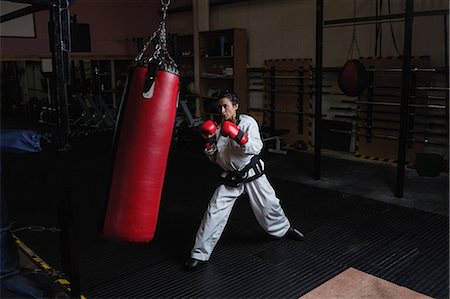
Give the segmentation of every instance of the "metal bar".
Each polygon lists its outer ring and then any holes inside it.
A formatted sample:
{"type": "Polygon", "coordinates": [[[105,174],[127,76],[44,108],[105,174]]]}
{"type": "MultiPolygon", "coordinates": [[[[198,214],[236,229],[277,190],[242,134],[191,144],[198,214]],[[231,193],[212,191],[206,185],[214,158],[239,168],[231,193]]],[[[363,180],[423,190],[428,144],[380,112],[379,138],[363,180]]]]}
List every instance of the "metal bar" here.
{"type": "MultiPolygon", "coordinates": [[[[450,89],[445,87],[429,86],[417,86],[415,88],[411,88],[411,89],[422,90],[443,91],[449,91],[450,89]]],[[[368,86],[376,89],[401,89],[401,86],[368,86]]]]}
{"type": "MultiPolygon", "coordinates": [[[[423,131],[413,130],[408,130],[409,133],[420,134],[422,135],[427,134],[437,136],[448,136],[444,133],[432,132],[425,129],[423,131]]],[[[375,126],[373,126],[369,127],[374,130],[380,130],[393,131],[398,132],[398,128],[381,127],[375,126]]],[[[355,126],[359,129],[365,129],[368,127],[363,125],[358,124],[355,126]]]]}
{"type": "MultiPolygon", "coordinates": [[[[427,123],[415,121],[415,125],[418,126],[424,126],[432,128],[437,127],[443,128],[446,127],[446,124],[431,122],[425,122],[427,123]]],[[[365,118],[359,117],[355,115],[345,115],[335,114],[334,117],[337,118],[342,118],[356,120],[365,120],[365,118]]],[[[371,120],[378,122],[380,122],[399,123],[399,120],[391,119],[382,119],[374,118],[371,120]]]]}
{"type": "MultiPolygon", "coordinates": [[[[401,106],[401,103],[386,102],[376,101],[370,102],[372,101],[360,101],[356,100],[354,101],[346,100],[341,101],[344,103],[352,103],[372,105],[389,106],[401,106]]],[[[421,104],[411,104],[406,106],[409,106],[407,107],[420,108],[424,108],[441,109],[445,109],[446,105],[439,105],[431,104],[427,105],[421,104]]]]}
{"type": "MultiPolygon", "coordinates": [[[[434,86],[428,87],[423,86],[419,86],[415,88],[418,90],[424,90],[441,91],[450,91],[450,88],[446,87],[432,87],[434,86]]],[[[449,73],[445,74],[448,75],[448,74],[449,73]]]]}
{"type": "MultiPolygon", "coordinates": [[[[409,98],[412,99],[429,99],[442,100],[446,100],[447,98],[448,97],[439,96],[420,96],[410,95],[409,98]]],[[[389,94],[375,94],[372,96],[377,97],[386,97],[399,98],[400,96],[401,95],[389,94]]],[[[414,91],[417,89],[412,88],[409,90],[414,91]]],[[[340,94],[339,95],[344,95],[342,94],[344,93],[340,94]]],[[[364,95],[360,96],[363,97],[364,97],[364,95]]],[[[339,94],[335,94],[337,95],[339,94]]]]}
{"type": "Polygon", "coordinates": [[[406,0],[404,36],[403,66],[401,98],[401,105],[400,132],[398,140],[397,176],[395,194],[399,198],[403,197],[404,193],[405,167],[405,160],[408,123],[408,108],[409,86],[411,74],[411,59],[412,37],[412,32],[414,17],[413,12],[414,6],[413,0],[406,0]]]}
{"type": "MultiPolygon", "coordinates": [[[[70,284],[70,290],[71,298],[81,298],[80,282],[79,275],[78,239],[74,213],[71,194],[70,187],[65,187],[69,190],[64,190],[65,195],[59,204],[58,211],[59,218],[58,221],[62,232],[60,235],[61,257],[63,269],[69,276],[70,284]]],[[[69,179],[67,175],[65,179],[69,179]]]]}
{"type": "Polygon", "coordinates": [[[69,132],[70,130],[68,112],[68,98],[67,87],[70,83],[69,58],[70,44],[69,17],[67,1],[61,0],[61,2],[52,6],[50,10],[50,20],[49,33],[51,37],[50,40],[50,45],[52,53],[52,62],[55,80],[56,80],[56,97],[58,109],[58,119],[59,149],[60,151],[64,151],[70,148],[68,141],[69,132]]]}
{"type": "MultiPolygon", "coordinates": [[[[410,98],[426,99],[443,100],[447,100],[448,97],[438,96],[410,96],[410,98]]],[[[391,97],[398,98],[402,95],[398,95],[380,94],[376,94],[373,96],[378,97],[391,97]]],[[[330,92],[331,95],[337,95],[341,96],[345,94],[341,92],[330,92]]],[[[362,97],[367,97],[364,95],[360,95],[360,99],[362,97]]]]}
{"type": "MultiPolygon", "coordinates": [[[[449,82],[450,78],[449,71],[449,48],[448,41],[449,43],[448,32],[448,15],[444,15],[444,50],[445,70],[446,86],[446,90],[449,90],[449,82]]],[[[446,112],[447,128],[447,132],[449,132],[449,104],[447,100],[446,105],[446,112]]],[[[448,92],[447,95],[448,97],[448,92]]]]}
{"type": "MultiPolygon", "coordinates": [[[[302,111],[300,112],[304,112],[304,98],[305,92],[303,87],[304,83],[304,79],[302,77],[303,71],[303,67],[300,67],[298,70],[299,74],[298,91],[299,95],[298,99],[299,109],[302,111]]],[[[303,124],[304,120],[303,115],[299,115],[298,122],[299,127],[297,131],[303,133],[303,124]]]]}
{"type": "MultiPolygon", "coordinates": [[[[408,106],[408,112],[412,112],[413,113],[415,112],[415,108],[420,108],[422,107],[417,107],[416,89],[414,87],[416,86],[417,80],[417,74],[418,73],[415,72],[411,73],[411,77],[409,89],[408,106]]],[[[415,123],[414,119],[414,115],[409,114],[408,117],[408,123],[407,138],[408,140],[413,138],[413,131],[415,123]]],[[[408,143],[408,147],[411,148],[413,147],[413,143],[408,143]]]]}
{"type": "MultiPolygon", "coordinates": [[[[277,92],[282,93],[287,93],[298,94],[302,93],[297,90],[289,90],[271,89],[270,90],[259,88],[249,88],[248,91],[263,92],[268,92],[268,91],[272,93],[272,92],[275,93],[277,92]]],[[[313,94],[313,91],[309,91],[311,92],[302,92],[305,94],[313,94]]]]}
{"type": "MultiPolygon", "coordinates": [[[[272,85],[281,86],[288,86],[299,87],[308,86],[312,86],[312,84],[308,84],[290,83],[275,83],[272,85]]],[[[263,82],[252,82],[251,85],[263,86],[267,85],[263,82]]],[[[303,78],[301,77],[297,77],[299,80],[303,78]]]]}
{"type": "MultiPolygon", "coordinates": [[[[441,100],[447,100],[447,97],[439,96],[411,96],[408,98],[413,99],[411,98],[418,99],[424,99],[441,100]]],[[[413,90],[415,89],[410,89],[413,90]]]]}
{"type": "Polygon", "coordinates": [[[324,10],[323,0],[316,0],[316,64],[315,68],[316,74],[319,74],[316,79],[316,84],[315,90],[317,91],[315,94],[315,110],[314,125],[315,123],[314,132],[314,160],[313,179],[320,180],[321,174],[321,126],[322,98],[322,78],[323,56],[323,8],[324,10]]]}
{"type": "MultiPolygon", "coordinates": [[[[445,137],[448,135],[444,133],[434,132],[427,130],[420,131],[416,130],[408,130],[408,133],[410,133],[410,135],[408,138],[408,140],[412,140],[414,134],[432,136],[438,136],[445,137]]],[[[398,132],[398,128],[381,127],[375,126],[371,126],[371,129],[376,130],[389,131],[393,131],[398,132]]],[[[367,126],[361,125],[360,125],[355,126],[359,129],[367,129],[367,126]]]]}
{"type": "MultiPolygon", "coordinates": [[[[186,4],[186,5],[170,8],[166,11],[169,13],[175,13],[189,11],[193,10],[193,5],[191,4],[186,4]]],[[[209,6],[212,6],[210,7],[225,5],[238,2],[236,3],[242,2],[242,0],[209,0],[209,6]]],[[[244,0],[248,2],[255,1],[257,0],[244,0]]]]}
{"type": "MultiPolygon", "coordinates": [[[[333,20],[328,20],[324,21],[324,28],[335,27],[347,26],[360,25],[364,25],[377,23],[392,22],[397,22],[406,21],[406,14],[390,14],[388,15],[374,16],[354,18],[337,19],[333,20]]],[[[416,17],[430,16],[443,15],[448,15],[448,10],[433,10],[431,11],[425,11],[415,12],[413,15],[416,17]]]]}
{"type": "MultiPolygon", "coordinates": [[[[354,111],[362,113],[369,113],[368,111],[360,109],[349,107],[336,107],[330,106],[329,109],[331,110],[335,110],[346,111],[350,112],[354,111]]],[[[381,111],[375,110],[371,112],[373,113],[386,114],[394,114],[395,116],[399,116],[399,112],[395,111],[381,111]]],[[[427,116],[427,114],[419,113],[409,113],[409,114],[417,116],[427,116]]],[[[446,116],[433,115],[433,117],[444,117],[446,116]]]]}
{"type": "MultiPolygon", "coordinates": [[[[70,51],[70,25],[69,20],[70,14],[68,0],[60,0],[51,5],[50,12],[50,24],[49,28],[50,40],[50,45],[52,52],[52,58],[54,75],[56,82],[56,97],[58,108],[58,128],[59,142],[58,146],[61,157],[60,167],[58,174],[61,178],[65,178],[61,184],[67,183],[68,177],[68,152],[70,151],[69,138],[70,133],[68,111],[68,85],[70,85],[70,59],[69,55],[70,51]]],[[[64,192],[59,215],[62,217],[61,222],[63,226],[63,233],[64,237],[61,242],[61,255],[63,258],[63,265],[65,265],[71,282],[71,298],[80,298],[81,293],[80,290],[79,267],[76,247],[77,239],[73,222],[73,210],[72,199],[70,195],[70,187],[62,187],[64,192]]]]}
{"type": "Polygon", "coordinates": [[[313,79],[313,76],[303,76],[285,75],[277,75],[274,73],[270,72],[270,75],[257,76],[253,76],[250,78],[255,79],[262,79],[269,78],[286,79],[291,79],[306,78],[313,79]]]}
{"type": "MultiPolygon", "coordinates": [[[[268,92],[268,91],[272,92],[289,93],[297,94],[301,93],[299,91],[289,90],[276,90],[278,89],[273,90],[269,90],[261,88],[248,88],[247,91],[256,92],[268,92]]],[[[312,90],[308,92],[303,92],[303,94],[314,95],[316,91],[312,90]]],[[[326,91],[322,91],[322,95],[323,94],[331,95],[333,93],[326,91]]]]}
{"type": "Polygon", "coordinates": [[[2,23],[33,13],[41,10],[45,10],[49,8],[49,4],[46,5],[42,4],[36,4],[34,5],[28,6],[18,10],[8,13],[4,15],[0,16],[0,23],[2,23]]]}
{"type": "MultiPolygon", "coordinates": [[[[369,136],[366,136],[366,141],[370,143],[370,136],[372,133],[372,127],[373,111],[373,107],[374,106],[370,105],[367,110],[367,116],[366,123],[367,125],[366,132],[369,136]]],[[[373,88],[369,88],[368,90],[368,94],[367,98],[371,104],[373,102],[374,92],[373,88]]],[[[369,79],[369,83],[372,87],[373,86],[374,78],[374,73],[369,71],[368,75],[369,79]]],[[[355,102],[359,102],[359,100],[355,102]]]]}
{"type": "MultiPolygon", "coordinates": [[[[284,73],[290,73],[294,74],[298,73],[297,70],[293,69],[283,69],[277,68],[276,71],[278,73],[283,73],[282,75],[287,75],[285,74],[284,73]]],[[[268,72],[267,70],[263,73],[267,74],[268,72]]],[[[300,76],[303,76],[303,74],[300,74],[300,76]]]]}
{"type": "Polygon", "coordinates": [[[10,2],[20,3],[34,5],[47,5],[48,7],[54,4],[57,4],[58,2],[58,0],[7,0],[10,2]]]}
{"type": "MultiPolygon", "coordinates": [[[[323,67],[322,70],[323,73],[331,72],[336,73],[340,72],[342,69],[342,67],[323,67]]],[[[443,73],[446,71],[445,68],[445,67],[434,66],[433,68],[435,72],[443,73]]],[[[315,69],[313,68],[311,68],[311,70],[313,74],[315,73],[315,69]]]]}
{"type": "MultiPolygon", "coordinates": [[[[271,76],[270,81],[270,90],[271,88],[270,95],[271,99],[270,104],[271,109],[274,110],[276,109],[275,100],[276,102],[276,95],[274,90],[275,88],[274,83],[275,85],[275,78],[271,76]]],[[[271,116],[271,127],[273,131],[275,128],[275,116],[273,113],[271,116]]],[[[272,76],[275,74],[275,67],[272,66],[270,69],[270,74],[271,72],[272,76]]]]}
{"type": "MultiPolygon", "coordinates": [[[[403,72],[403,69],[399,68],[390,68],[382,69],[371,68],[366,70],[366,71],[371,72],[403,72]]],[[[414,68],[409,67],[410,71],[413,72],[436,72],[436,68],[428,68],[424,69],[414,68]]]]}
{"type": "MultiPolygon", "coordinates": [[[[274,83],[275,86],[281,86],[296,87],[301,86],[314,88],[315,86],[315,82],[313,85],[312,81],[310,84],[305,84],[305,83],[301,85],[294,83],[274,83]]],[[[262,86],[266,86],[269,84],[262,82],[250,82],[249,85],[262,86]]],[[[331,87],[334,85],[328,84],[324,84],[321,86],[326,87],[331,87]]],[[[343,94],[344,93],[340,94],[343,95],[343,94]]],[[[297,78],[300,79],[302,78],[297,78]]]]}
{"type": "MultiPolygon", "coordinates": [[[[410,140],[405,140],[405,148],[406,146],[406,142],[414,142],[428,144],[439,145],[444,146],[448,146],[448,144],[447,143],[437,142],[431,141],[427,139],[423,140],[412,139],[410,140]]],[[[381,138],[394,140],[398,140],[400,139],[396,136],[384,135],[376,134],[372,134],[371,137],[381,138]]],[[[365,134],[356,134],[364,136],[365,134]]]]}
{"type": "MultiPolygon", "coordinates": [[[[308,115],[313,116],[316,114],[305,112],[298,112],[283,110],[268,109],[264,108],[249,108],[249,110],[258,111],[270,112],[279,113],[289,114],[300,115],[308,115]]],[[[324,116],[326,116],[325,114],[324,116]]]]}

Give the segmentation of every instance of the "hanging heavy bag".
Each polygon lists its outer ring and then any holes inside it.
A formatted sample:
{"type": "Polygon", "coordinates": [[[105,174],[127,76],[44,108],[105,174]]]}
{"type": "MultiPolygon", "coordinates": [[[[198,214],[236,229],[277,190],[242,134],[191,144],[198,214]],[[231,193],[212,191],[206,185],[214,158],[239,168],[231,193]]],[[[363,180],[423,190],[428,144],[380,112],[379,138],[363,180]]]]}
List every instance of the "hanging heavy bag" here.
{"type": "Polygon", "coordinates": [[[350,96],[357,96],[361,95],[363,91],[367,88],[369,80],[367,72],[363,64],[359,60],[355,59],[349,59],[345,64],[340,72],[338,76],[338,85],[345,95],[350,96]]]}
{"type": "MultiPolygon", "coordinates": [[[[348,96],[360,96],[367,87],[369,82],[369,78],[366,70],[363,64],[357,59],[353,59],[353,47],[356,46],[359,56],[361,55],[357,41],[356,34],[356,25],[354,22],[353,27],[352,40],[349,52],[347,57],[347,61],[344,65],[338,76],[338,84],[343,93],[348,96]]],[[[356,17],[356,1],[354,1],[354,20],[356,17]]]]}
{"type": "MultiPolygon", "coordinates": [[[[114,139],[114,162],[111,175],[103,228],[103,235],[106,239],[134,242],[148,242],[153,239],[156,227],[168,155],[174,124],[179,86],[178,70],[166,50],[164,14],[160,27],[157,32],[160,37],[160,41],[152,58],[146,62],[142,61],[143,54],[152,41],[156,34],[152,36],[136,59],[137,63],[131,67],[130,73],[119,113],[114,139]]],[[[167,5],[163,6],[163,11],[167,10],[167,5]]]]}

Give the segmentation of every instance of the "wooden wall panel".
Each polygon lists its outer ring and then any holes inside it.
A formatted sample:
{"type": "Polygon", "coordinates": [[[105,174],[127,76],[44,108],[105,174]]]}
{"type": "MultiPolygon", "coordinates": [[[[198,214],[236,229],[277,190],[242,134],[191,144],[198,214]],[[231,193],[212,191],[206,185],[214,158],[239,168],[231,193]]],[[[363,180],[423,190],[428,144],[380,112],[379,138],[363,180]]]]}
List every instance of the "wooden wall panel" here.
{"type": "Polygon", "coordinates": [[[265,61],[265,82],[264,86],[265,106],[266,111],[265,116],[265,123],[277,130],[287,129],[289,132],[283,135],[283,139],[286,144],[291,146],[300,140],[307,143],[310,134],[311,114],[311,59],[275,59],[265,61]]]}

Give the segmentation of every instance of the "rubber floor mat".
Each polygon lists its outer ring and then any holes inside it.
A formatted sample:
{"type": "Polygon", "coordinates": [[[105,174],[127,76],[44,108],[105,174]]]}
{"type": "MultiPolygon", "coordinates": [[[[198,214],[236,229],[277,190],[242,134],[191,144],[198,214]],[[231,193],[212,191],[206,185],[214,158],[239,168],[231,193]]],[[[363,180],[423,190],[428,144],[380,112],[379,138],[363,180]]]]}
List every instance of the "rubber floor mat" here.
{"type": "MultiPolygon", "coordinates": [[[[188,257],[196,232],[213,191],[219,182],[218,171],[202,156],[191,156],[175,152],[170,155],[155,238],[150,244],[117,244],[103,240],[95,229],[98,225],[98,210],[103,194],[102,187],[106,160],[101,163],[100,155],[96,164],[83,165],[82,156],[73,158],[73,195],[78,222],[79,236],[81,291],[88,298],[178,298],[182,297],[201,298],[298,298],[350,267],[354,268],[435,298],[449,298],[449,264],[448,260],[449,244],[448,217],[402,207],[283,180],[270,178],[290,220],[307,237],[301,242],[270,238],[258,225],[245,196],[237,200],[225,231],[209,262],[200,271],[188,272],[181,267],[188,257]]],[[[24,231],[17,234],[19,238],[55,268],[59,268],[60,260],[56,250],[59,246],[57,233],[39,234],[24,231]]],[[[42,209],[48,224],[53,225],[54,209],[42,209]]],[[[31,212],[26,221],[35,221],[31,212]]]]}

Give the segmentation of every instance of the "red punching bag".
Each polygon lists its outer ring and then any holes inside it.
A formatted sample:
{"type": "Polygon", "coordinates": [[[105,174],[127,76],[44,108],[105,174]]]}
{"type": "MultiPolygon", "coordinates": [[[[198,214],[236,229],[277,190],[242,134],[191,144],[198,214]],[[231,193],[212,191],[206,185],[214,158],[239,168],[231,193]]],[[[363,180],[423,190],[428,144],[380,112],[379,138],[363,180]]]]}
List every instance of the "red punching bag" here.
{"type": "Polygon", "coordinates": [[[175,120],[179,81],[178,75],[162,69],[157,69],[154,81],[150,77],[152,72],[146,66],[133,66],[131,72],[119,119],[120,127],[116,128],[116,152],[103,231],[104,237],[110,239],[137,242],[147,242],[152,240],[156,226],[162,189],[165,175],[167,159],[175,120]]]}
{"type": "Polygon", "coordinates": [[[345,95],[350,96],[359,96],[364,90],[368,86],[369,80],[367,72],[363,64],[359,60],[353,59],[349,59],[345,64],[338,76],[338,85],[345,95]]]}
{"type": "Polygon", "coordinates": [[[158,29],[145,44],[136,59],[137,63],[131,67],[116,126],[114,141],[114,162],[112,167],[103,227],[103,235],[106,239],[134,242],[148,242],[153,239],[156,227],[169,150],[174,126],[179,88],[179,79],[177,66],[167,52],[165,22],[166,12],[170,1],[162,2],[163,19],[158,29]],[[159,42],[155,47],[155,53],[146,61],[142,59],[146,50],[159,33],[159,42]]]}

